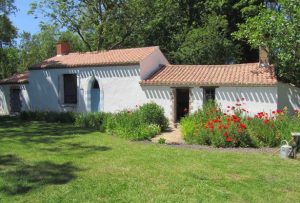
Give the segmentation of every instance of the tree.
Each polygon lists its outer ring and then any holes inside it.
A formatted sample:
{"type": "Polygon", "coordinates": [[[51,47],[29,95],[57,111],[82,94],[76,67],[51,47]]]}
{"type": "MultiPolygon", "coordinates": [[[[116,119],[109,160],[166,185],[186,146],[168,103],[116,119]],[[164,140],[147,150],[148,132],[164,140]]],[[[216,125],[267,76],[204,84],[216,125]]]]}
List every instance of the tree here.
{"type": "Polygon", "coordinates": [[[39,33],[32,35],[30,33],[26,32],[21,33],[20,38],[21,38],[19,48],[20,70],[26,70],[30,66],[38,63],[48,58],[52,57],[56,55],[56,43],[60,41],[68,41],[71,45],[71,49],[73,52],[80,51],[86,51],[85,47],[83,43],[80,39],[79,36],[69,31],[61,32],[57,26],[42,25],[39,33]]]}
{"type": "Polygon", "coordinates": [[[187,33],[184,41],[176,52],[173,52],[174,56],[172,57],[175,58],[177,63],[200,64],[226,64],[234,62],[239,61],[238,54],[239,56],[239,48],[236,44],[235,46],[232,41],[226,38],[228,30],[228,24],[226,19],[222,16],[212,15],[207,16],[207,21],[203,27],[193,29],[187,33]]]}
{"type": "Polygon", "coordinates": [[[248,18],[245,23],[239,25],[239,31],[233,35],[238,39],[245,39],[253,48],[262,47],[268,49],[271,62],[275,64],[277,77],[286,82],[290,82],[300,86],[300,2],[297,0],[278,0],[277,3],[271,2],[267,2],[260,7],[258,15],[248,18]]]}
{"type": "Polygon", "coordinates": [[[16,7],[14,5],[14,0],[0,0],[0,78],[5,77],[14,72],[14,71],[9,69],[10,65],[11,64],[7,64],[11,62],[8,60],[12,57],[11,52],[12,50],[7,48],[12,46],[13,40],[16,36],[17,32],[16,28],[12,25],[12,23],[9,18],[8,15],[13,13],[16,11],[16,7]]]}
{"type": "Polygon", "coordinates": [[[34,14],[41,14],[46,17],[50,18],[52,22],[56,25],[58,25],[62,28],[67,28],[68,30],[78,34],[81,39],[84,43],[88,50],[100,50],[104,48],[105,40],[104,34],[106,29],[106,24],[110,17],[110,13],[124,2],[120,0],[40,0],[32,3],[31,5],[31,9],[29,13],[34,14]]]}

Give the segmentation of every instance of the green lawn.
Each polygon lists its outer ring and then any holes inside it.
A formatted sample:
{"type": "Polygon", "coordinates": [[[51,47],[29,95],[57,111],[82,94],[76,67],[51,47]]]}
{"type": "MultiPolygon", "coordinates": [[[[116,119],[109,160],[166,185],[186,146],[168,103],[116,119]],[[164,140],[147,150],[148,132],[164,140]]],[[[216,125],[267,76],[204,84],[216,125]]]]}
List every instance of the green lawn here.
{"type": "Polygon", "coordinates": [[[69,125],[53,124],[47,124],[39,122],[26,123],[2,118],[0,122],[0,202],[138,202],[248,202],[296,202],[300,200],[300,160],[282,160],[277,156],[269,154],[222,152],[214,152],[201,150],[183,149],[127,141],[119,138],[86,130],[77,129],[69,125]]]}

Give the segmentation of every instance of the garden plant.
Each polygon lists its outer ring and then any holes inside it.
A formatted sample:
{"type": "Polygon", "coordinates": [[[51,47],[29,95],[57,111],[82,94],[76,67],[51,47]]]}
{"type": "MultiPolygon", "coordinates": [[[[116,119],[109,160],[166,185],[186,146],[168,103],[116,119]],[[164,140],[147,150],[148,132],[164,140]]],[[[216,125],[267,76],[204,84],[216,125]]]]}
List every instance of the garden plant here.
{"type": "Polygon", "coordinates": [[[243,97],[236,102],[235,106],[227,106],[225,111],[212,101],[207,102],[202,109],[193,114],[191,114],[181,120],[181,131],[186,142],[195,144],[212,145],[218,147],[275,147],[279,145],[282,140],[291,140],[291,131],[300,131],[300,116],[299,111],[295,111],[293,115],[290,115],[287,108],[280,110],[276,110],[270,113],[264,112],[260,112],[253,116],[250,116],[248,110],[243,107],[245,105],[243,97]]]}

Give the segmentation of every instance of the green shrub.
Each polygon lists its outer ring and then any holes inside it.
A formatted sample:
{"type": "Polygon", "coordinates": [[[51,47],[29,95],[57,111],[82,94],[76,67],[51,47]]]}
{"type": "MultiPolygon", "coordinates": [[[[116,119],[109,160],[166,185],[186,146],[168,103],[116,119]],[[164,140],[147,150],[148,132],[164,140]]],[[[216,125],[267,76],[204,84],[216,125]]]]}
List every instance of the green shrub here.
{"type": "Polygon", "coordinates": [[[111,133],[115,134],[121,137],[132,140],[142,140],[151,138],[160,133],[161,129],[159,125],[145,123],[141,118],[141,113],[138,109],[133,111],[123,111],[116,114],[115,114],[107,120],[107,131],[111,133]]]}
{"type": "Polygon", "coordinates": [[[75,126],[85,128],[90,128],[99,130],[102,132],[104,132],[106,128],[106,124],[108,119],[111,115],[110,113],[98,112],[93,112],[89,113],[82,113],[77,115],[75,119],[75,126]]]}
{"type": "Polygon", "coordinates": [[[76,113],[72,112],[55,112],[49,111],[45,112],[31,111],[25,111],[20,113],[20,118],[21,120],[32,121],[42,121],[54,123],[56,122],[61,123],[74,123],[76,115],[76,113]]]}
{"type": "Polygon", "coordinates": [[[168,128],[169,124],[168,120],[165,116],[164,113],[164,109],[160,106],[154,103],[148,103],[139,107],[140,118],[142,123],[151,124],[155,124],[160,126],[161,128],[161,130],[165,130],[168,128]]]}

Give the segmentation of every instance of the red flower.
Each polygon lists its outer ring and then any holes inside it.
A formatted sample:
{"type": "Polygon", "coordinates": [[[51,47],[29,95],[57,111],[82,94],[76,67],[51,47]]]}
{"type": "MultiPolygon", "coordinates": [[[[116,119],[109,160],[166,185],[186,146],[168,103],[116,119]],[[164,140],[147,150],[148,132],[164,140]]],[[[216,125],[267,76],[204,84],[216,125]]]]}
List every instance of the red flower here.
{"type": "Polygon", "coordinates": [[[276,114],[276,111],[272,111],[272,114],[276,114]]]}
{"type": "Polygon", "coordinates": [[[239,128],[238,131],[239,135],[240,134],[244,131],[243,130],[239,128]]]}
{"type": "Polygon", "coordinates": [[[266,118],[264,121],[265,124],[268,124],[269,122],[268,118],[267,120],[266,118]]]}
{"type": "Polygon", "coordinates": [[[221,123],[221,120],[217,119],[214,119],[213,122],[216,123],[221,123]]]}
{"type": "Polygon", "coordinates": [[[278,115],[279,114],[283,113],[283,110],[278,110],[276,111],[278,115]]]}
{"type": "MultiPolygon", "coordinates": [[[[226,132],[224,132],[224,136],[227,137],[228,137],[228,133],[226,132]]],[[[227,138],[226,137],[226,139],[227,139],[227,138]]]]}
{"type": "Polygon", "coordinates": [[[244,124],[242,123],[241,122],[239,126],[243,129],[246,129],[248,127],[244,124]]]}
{"type": "Polygon", "coordinates": [[[226,141],[225,139],[226,142],[231,142],[235,140],[229,137],[226,137],[226,141]]]}

